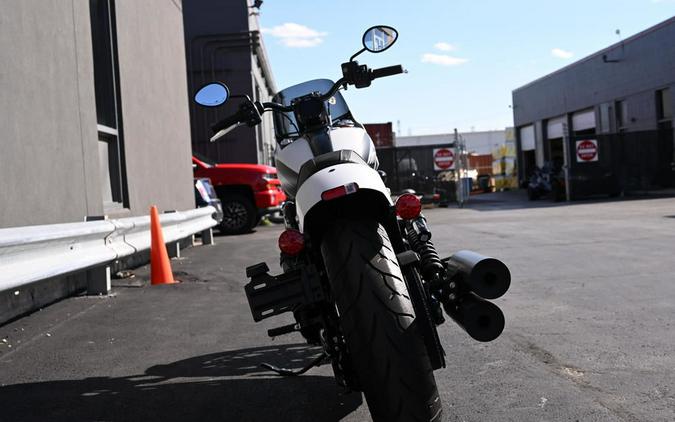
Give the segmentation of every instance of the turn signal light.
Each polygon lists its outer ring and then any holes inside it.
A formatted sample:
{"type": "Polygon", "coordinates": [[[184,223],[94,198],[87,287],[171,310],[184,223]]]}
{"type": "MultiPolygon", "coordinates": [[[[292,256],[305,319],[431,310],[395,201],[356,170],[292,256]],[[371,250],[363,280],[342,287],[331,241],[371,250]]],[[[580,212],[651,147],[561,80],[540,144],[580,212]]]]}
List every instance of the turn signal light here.
{"type": "Polygon", "coordinates": [[[350,183],[345,185],[334,188],[323,192],[321,196],[322,200],[326,201],[338,198],[349,194],[354,193],[359,189],[357,183],[350,183]]]}
{"type": "Polygon", "coordinates": [[[304,235],[297,230],[293,229],[287,229],[279,235],[278,244],[279,248],[284,254],[292,256],[298,255],[304,248],[304,235]]]}
{"type": "Polygon", "coordinates": [[[420,215],[422,207],[420,199],[414,194],[407,193],[402,195],[397,199],[395,204],[396,212],[399,217],[403,219],[408,220],[416,218],[420,215]]]}

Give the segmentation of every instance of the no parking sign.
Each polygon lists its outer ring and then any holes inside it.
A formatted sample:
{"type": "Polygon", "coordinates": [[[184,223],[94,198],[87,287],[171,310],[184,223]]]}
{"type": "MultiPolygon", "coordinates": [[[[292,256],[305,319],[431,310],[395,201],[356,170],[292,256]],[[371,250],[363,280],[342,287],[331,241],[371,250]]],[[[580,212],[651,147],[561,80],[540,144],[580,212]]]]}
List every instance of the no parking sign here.
{"type": "Polygon", "coordinates": [[[592,139],[590,140],[584,140],[576,141],[576,152],[577,162],[594,162],[598,161],[598,144],[596,139],[592,139]]]}

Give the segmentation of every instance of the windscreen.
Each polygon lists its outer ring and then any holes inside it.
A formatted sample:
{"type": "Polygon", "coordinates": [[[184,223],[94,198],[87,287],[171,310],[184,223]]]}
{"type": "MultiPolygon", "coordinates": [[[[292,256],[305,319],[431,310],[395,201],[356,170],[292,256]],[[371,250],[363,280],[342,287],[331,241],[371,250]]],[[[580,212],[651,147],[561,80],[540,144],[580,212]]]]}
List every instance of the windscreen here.
{"type": "MultiPolygon", "coordinates": [[[[319,92],[323,94],[329,91],[333,85],[333,81],[326,79],[318,79],[292,86],[281,91],[275,95],[272,101],[279,103],[285,106],[289,106],[294,99],[314,92],[319,92]]],[[[281,112],[274,112],[274,124],[276,137],[278,141],[289,138],[295,138],[299,136],[297,123],[293,112],[279,113],[281,112]]],[[[351,118],[348,106],[339,92],[326,101],[333,123],[348,116],[351,118]]]]}

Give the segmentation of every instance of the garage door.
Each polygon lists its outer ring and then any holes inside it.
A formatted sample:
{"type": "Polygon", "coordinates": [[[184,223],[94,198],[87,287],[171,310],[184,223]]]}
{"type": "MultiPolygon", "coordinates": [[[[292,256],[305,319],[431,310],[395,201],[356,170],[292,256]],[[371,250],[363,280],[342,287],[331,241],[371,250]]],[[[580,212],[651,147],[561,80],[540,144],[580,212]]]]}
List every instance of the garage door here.
{"type": "Polygon", "coordinates": [[[563,124],[566,120],[565,116],[560,116],[548,120],[547,127],[547,139],[555,139],[563,137],[563,124]]]}
{"type": "Polygon", "coordinates": [[[572,117],[572,127],[575,132],[585,130],[591,129],[595,129],[596,127],[595,113],[594,109],[589,109],[583,111],[575,112],[572,117]]]}
{"type": "Polygon", "coordinates": [[[524,151],[529,151],[535,149],[534,125],[529,125],[519,129],[520,136],[521,148],[524,151]]]}

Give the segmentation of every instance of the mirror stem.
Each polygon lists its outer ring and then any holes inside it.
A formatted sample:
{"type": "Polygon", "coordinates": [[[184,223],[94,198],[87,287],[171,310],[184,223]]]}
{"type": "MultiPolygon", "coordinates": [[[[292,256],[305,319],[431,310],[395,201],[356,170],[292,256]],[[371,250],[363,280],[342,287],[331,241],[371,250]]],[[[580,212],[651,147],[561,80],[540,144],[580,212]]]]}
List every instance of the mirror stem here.
{"type": "Polygon", "coordinates": [[[365,51],[366,51],[366,49],[365,47],[363,48],[357,52],[352,56],[351,55],[350,62],[355,60],[353,59],[356,57],[365,51]]]}

